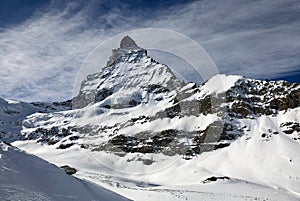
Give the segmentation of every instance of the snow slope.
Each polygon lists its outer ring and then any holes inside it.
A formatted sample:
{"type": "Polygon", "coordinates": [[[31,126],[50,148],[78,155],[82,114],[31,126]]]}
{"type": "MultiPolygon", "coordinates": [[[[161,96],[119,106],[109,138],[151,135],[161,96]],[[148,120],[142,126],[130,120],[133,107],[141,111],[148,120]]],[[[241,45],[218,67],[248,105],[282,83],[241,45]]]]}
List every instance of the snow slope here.
{"type": "Polygon", "coordinates": [[[53,200],[57,201],[76,200],[80,201],[85,200],[101,200],[122,201],[129,200],[110,191],[86,181],[78,179],[68,175],[62,170],[51,164],[35,156],[29,155],[21,151],[2,142],[0,142],[0,200],[41,200],[48,201],[53,200]]]}
{"type": "Polygon", "coordinates": [[[238,80],[245,79],[242,77],[243,76],[218,74],[219,75],[216,75],[203,84],[201,88],[201,91],[205,91],[209,93],[207,94],[217,94],[228,91],[231,87],[233,87],[238,80]]]}
{"type": "Polygon", "coordinates": [[[181,200],[186,198],[190,200],[276,200],[300,200],[300,159],[299,155],[300,151],[299,141],[292,139],[298,135],[296,131],[289,135],[283,132],[287,129],[282,127],[282,123],[288,121],[300,122],[300,107],[281,112],[276,116],[262,116],[256,119],[240,119],[238,123],[245,129],[245,134],[233,142],[227,147],[204,153],[189,160],[185,160],[180,156],[167,157],[162,154],[143,156],[158,162],[145,166],[142,161],[131,159],[142,157],[141,154],[128,154],[124,156],[117,156],[111,153],[92,151],[75,146],[62,150],[48,145],[38,144],[34,141],[24,141],[14,142],[15,145],[58,165],[68,164],[78,169],[77,177],[86,179],[99,184],[130,198],[137,200],[156,200],[163,197],[163,200],[181,200]],[[229,177],[229,180],[206,183],[201,182],[213,176],[229,177]]]}
{"type": "Polygon", "coordinates": [[[106,187],[134,200],[203,200],[253,200],[290,201],[299,200],[299,174],[299,142],[292,139],[282,132],[274,135],[274,130],[280,130],[281,121],[290,120],[299,121],[299,108],[280,114],[276,117],[264,116],[257,120],[241,119],[240,123],[249,130],[245,135],[234,142],[228,147],[205,153],[186,161],[180,155],[166,158],[162,155],[156,155],[157,158],[168,160],[167,164],[161,161],[155,165],[146,166],[140,161],[134,161],[128,162],[129,156],[120,157],[113,154],[83,150],[79,146],[74,146],[66,150],[57,149],[30,141],[14,142],[17,146],[54,163],[60,165],[66,163],[78,169],[77,177],[86,179],[106,187]],[[208,178],[213,176],[222,177],[229,177],[229,179],[222,179],[215,182],[202,183],[208,178]],[[262,137],[263,132],[268,135],[262,137]]]}
{"type": "MultiPolygon", "coordinates": [[[[201,154],[188,160],[179,155],[167,156],[158,153],[154,154],[128,153],[122,157],[109,152],[95,151],[88,149],[82,149],[80,145],[85,144],[93,145],[105,140],[105,135],[102,137],[90,135],[82,136],[78,139],[76,144],[66,149],[57,149],[57,145],[36,144],[36,140],[14,142],[13,144],[58,165],[62,165],[65,163],[78,169],[77,177],[84,178],[104,186],[125,196],[137,200],[146,200],[143,196],[147,196],[148,200],[157,200],[160,196],[164,200],[179,200],[183,199],[194,200],[202,199],[211,200],[254,200],[259,199],[264,200],[300,200],[299,191],[300,187],[299,172],[300,159],[299,132],[295,130],[287,135],[290,126],[300,122],[300,107],[285,111],[281,111],[276,115],[262,115],[256,118],[237,118],[233,122],[243,130],[243,135],[231,143],[228,147],[201,154]],[[229,177],[229,181],[204,184],[201,182],[212,176],[229,177]],[[146,165],[142,161],[146,159],[156,161],[150,165],[146,165]],[[195,190],[191,191],[192,186],[195,190]]],[[[34,115],[27,120],[32,119],[33,127],[49,125],[51,127],[55,122],[57,126],[66,120],[68,125],[74,124],[83,126],[89,123],[94,125],[103,124],[112,125],[124,118],[131,118],[131,114],[139,113],[139,106],[129,109],[103,111],[95,122],[91,120],[96,116],[91,115],[90,118],[83,118],[85,122],[75,118],[66,119],[66,117],[72,117],[81,113],[80,118],[96,110],[89,107],[72,111],[65,111],[52,114],[49,119],[34,115]],[[118,111],[114,118],[114,123],[108,115],[112,115],[118,111]],[[125,117],[122,113],[126,112],[125,117]]],[[[172,125],[186,130],[195,129],[197,125],[204,128],[210,123],[219,118],[214,115],[201,115],[197,117],[162,119],[152,127],[146,123],[142,126],[132,125],[134,129],[128,130],[128,136],[133,130],[149,128],[159,130],[172,125]]],[[[124,129],[121,133],[126,133],[124,129]]]]}

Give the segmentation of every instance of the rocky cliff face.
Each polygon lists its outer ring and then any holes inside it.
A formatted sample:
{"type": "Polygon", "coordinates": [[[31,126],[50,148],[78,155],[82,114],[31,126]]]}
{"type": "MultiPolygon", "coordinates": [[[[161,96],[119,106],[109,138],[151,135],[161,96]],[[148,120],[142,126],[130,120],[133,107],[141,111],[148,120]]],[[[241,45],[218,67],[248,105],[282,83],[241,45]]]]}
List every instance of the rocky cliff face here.
{"type": "MultiPolygon", "coordinates": [[[[148,56],[146,50],[140,47],[127,35],[121,42],[120,48],[114,50],[106,66],[100,72],[88,76],[82,83],[79,94],[73,100],[73,110],[59,112],[30,115],[23,123],[22,135],[25,139],[32,140],[54,146],[59,149],[66,149],[72,146],[76,146],[93,151],[103,151],[121,156],[134,153],[153,154],[162,154],[166,156],[182,155],[187,159],[202,153],[229,146],[236,139],[254,131],[250,123],[261,116],[275,117],[300,106],[300,84],[294,84],[283,81],[262,81],[249,79],[238,76],[217,75],[199,87],[192,83],[184,83],[176,78],[169,67],[159,63],[148,56]]],[[[282,132],[296,141],[300,140],[299,124],[297,117],[294,121],[282,122],[274,127],[267,133],[262,133],[263,139],[282,132]]],[[[153,162],[146,161],[147,165],[153,162]]]]}
{"type": "Polygon", "coordinates": [[[73,108],[81,108],[91,104],[101,102],[101,106],[108,108],[121,108],[132,107],[143,102],[145,103],[150,101],[151,97],[147,96],[150,94],[160,94],[164,92],[169,92],[173,90],[178,89],[184,85],[177,79],[170,69],[166,65],[160,64],[153,59],[147,56],[147,51],[137,46],[133,40],[127,36],[121,40],[120,48],[112,50],[112,55],[107,63],[107,66],[102,69],[101,72],[89,75],[82,83],[79,94],[73,100],[73,108]]]}
{"type": "Polygon", "coordinates": [[[68,110],[72,108],[71,104],[72,104],[71,100],[62,102],[47,103],[43,102],[38,102],[28,103],[19,101],[11,100],[5,100],[0,98],[0,140],[3,140],[7,142],[13,142],[11,141],[22,139],[22,136],[20,132],[22,128],[22,122],[26,117],[26,116],[30,115],[34,113],[46,113],[65,110],[68,110]]]}

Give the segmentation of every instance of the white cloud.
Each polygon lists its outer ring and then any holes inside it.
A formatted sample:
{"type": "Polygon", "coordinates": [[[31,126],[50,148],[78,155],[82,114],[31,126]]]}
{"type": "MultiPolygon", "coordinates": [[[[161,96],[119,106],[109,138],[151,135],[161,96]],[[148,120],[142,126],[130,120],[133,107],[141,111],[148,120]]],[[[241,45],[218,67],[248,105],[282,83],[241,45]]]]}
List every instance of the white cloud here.
{"type": "MultiPolygon", "coordinates": [[[[70,13],[70,6],[60,13],[55,10],[51,10],[46,13],[38,15],[18,26],[4,31],[0,33],[0,61],[1,69],[0,74],[1,80],[0,91],[2,96],[9,98],[20,98],[24,100],[63,100],[71,97],[72,89],[76,73],[85,57],[102,41],[108,36],[104,34],[101,28],[93,29],[84,29],[84,26],[87,21],[84,17],[85,13],[84,10],[77,13],[71,17],[67,17],[70,13]]],[[[108,14],[107,19],[112,18],[108,14]]],[[[111,13],[112,17],[115,14],[111,13]]]]}
{"type": "Polygon", "coordinates": [[[228,1],[198,1],[183,5],[178,5],[167,9],[163,8],[152,13],[145,13],[141,10],[129,11],[126,5],[120,3],[115,6],[111,1],[91,1],[87,6],[84,0],[80,3],[66,3],[65,7],[57,5],[55,0],[48,10],[37,14],[23,23],[10,29],[0,30],[0,96],[7,98],[13,98],[25,100],[60,100],[71,98],[75,77],[85,57],[101,42],[117,33],[143,27],[153,27],[168,28],[185,34],[201,44],[209,53],[219,68],[220,72],[232,74],[239,74],[259,78],[270,78],[299,69],[300,60],[299,56],[300,50],[300,1],[281,1],[277,0],[269,1],[245,1],[232,0],[228,1]]]}
{"type": "Polygon", "coordinates": [[[230,1],[200,1],[189,4],[180,8],[176,7],[167,12],[169,13],[158,21],[152,22],[152,26],[168,28],[184,33],[195,40],[207,50],[215,61],[221,72],[232,74],[241,74],[247,76],[258,78],[273,78],[278,76],[283,73],[300,70],[300,58],[297,56],[300,52],[300,1],[241,1],[234,0],[230,1]]]}

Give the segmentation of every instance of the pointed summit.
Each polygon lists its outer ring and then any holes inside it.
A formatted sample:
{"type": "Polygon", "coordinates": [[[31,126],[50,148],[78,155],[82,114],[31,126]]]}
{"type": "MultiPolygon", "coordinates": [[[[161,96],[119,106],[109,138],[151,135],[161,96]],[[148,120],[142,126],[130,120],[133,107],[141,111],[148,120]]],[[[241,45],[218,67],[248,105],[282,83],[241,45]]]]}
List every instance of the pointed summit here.
{"type": "Polygon", "coordinates": [[[138,47],[134,40],[130,37],[127,35],[121,40],[120,44],[120,48],[137,47],[138,47]]]}
{"type": "Polygon", "coordinates": [[[144,49],[139,47],[136,43],[130,36],[126,35],[127,36],[123,37],[120,43],[120,47],[112,50],[112,55],[110,56],[108,61],[106,67],[111,66],[116,63],[116,60],[120,59],[119,62],[122,60],[123,62],[125,58],[129,59],[132,55],[130,55],[134,52],[138,55],[140,55],[137,57],[141,58],[145,56],[147,56],[147,50],[144,49]],[[121,59],[122,55],[123,56],[126,56],[125,57],[121,59]]]}

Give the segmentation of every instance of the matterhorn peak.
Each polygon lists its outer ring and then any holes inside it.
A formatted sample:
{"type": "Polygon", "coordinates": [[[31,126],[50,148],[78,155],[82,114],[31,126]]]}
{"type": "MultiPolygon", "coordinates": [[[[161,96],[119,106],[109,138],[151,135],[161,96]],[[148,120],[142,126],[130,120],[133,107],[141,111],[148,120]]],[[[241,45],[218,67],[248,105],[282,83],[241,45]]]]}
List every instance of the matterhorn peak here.
{"type": "Polygon", "coordinates": [[[123,61],[125,57],[128,59],[133,55],[130,55],[134,52],[136,52],[139,56],[141,59],[143,56],[147,56],[147,51],[144,49],[139,47],[136,43],[130,36],[126,35],[125,38],[124,36],[120,42],[120,47],[112,50],[112,56],[110,56],[106,66],[108,67],[111,66],[117,62],[115,61],[119,59],[119,63],[121,61],[120,58],[124,56],[123,61]]]}
{"type": "Polygon", "coordinates": [[[126,35],[127,36],[123,37],[120,43],[120,48],[136,47],[138,47],[136,43],[130,36],[126,35]]]}

